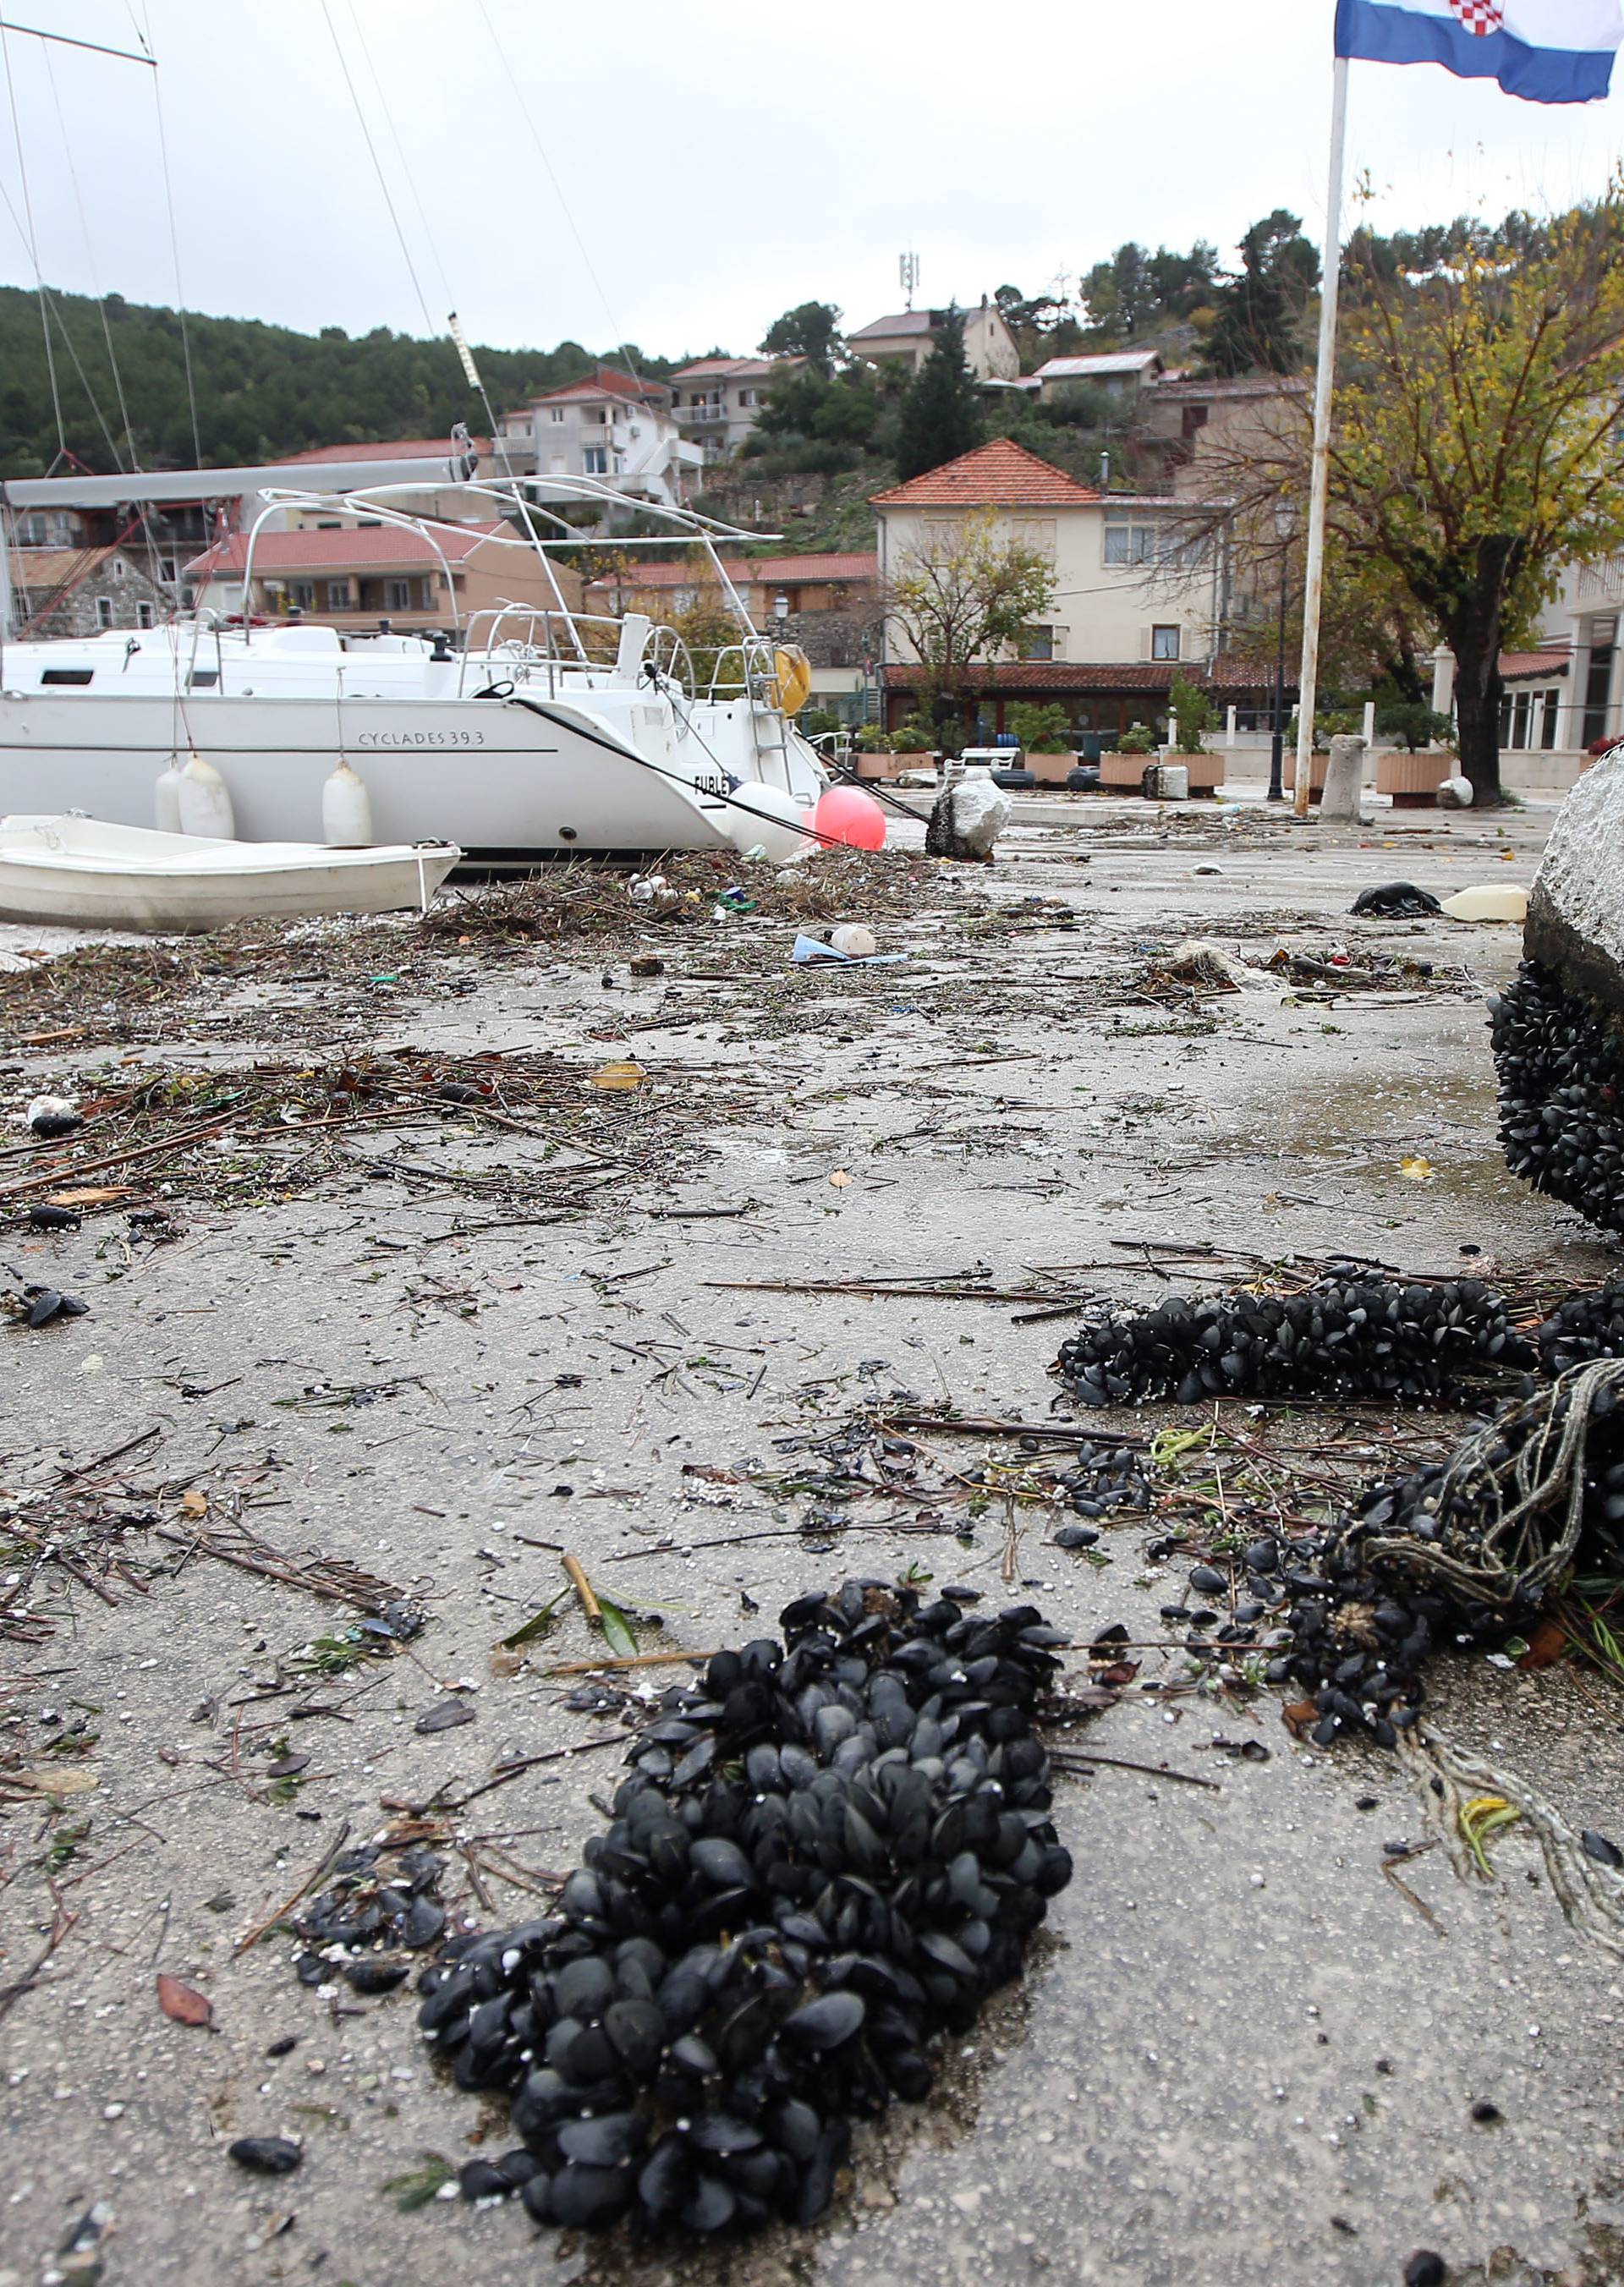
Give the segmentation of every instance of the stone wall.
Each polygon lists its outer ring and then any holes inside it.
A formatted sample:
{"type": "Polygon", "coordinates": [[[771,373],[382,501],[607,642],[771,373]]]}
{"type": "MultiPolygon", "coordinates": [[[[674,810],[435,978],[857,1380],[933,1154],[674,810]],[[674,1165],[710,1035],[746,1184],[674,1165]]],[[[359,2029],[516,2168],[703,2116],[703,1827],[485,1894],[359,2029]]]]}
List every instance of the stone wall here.
{"type": "Polygon", "coordinates": [[[150,605],[149,625],[166,620],[174,609],[172,599],[135,561],[120,551],[93,569],[37,620],[33,616],[57,590],[59,581],[31,588],[26,585],[26,555],[13,554],[14,578],[19,566],[23,576],[17,578],[13,604],[15,621],[29,640],[94,636],[107,628],[134,630],[141,625],[140,605],[150,605]],[[111,617],[104,621],[97,607],[103,597],[111,605],[111,617]]]}

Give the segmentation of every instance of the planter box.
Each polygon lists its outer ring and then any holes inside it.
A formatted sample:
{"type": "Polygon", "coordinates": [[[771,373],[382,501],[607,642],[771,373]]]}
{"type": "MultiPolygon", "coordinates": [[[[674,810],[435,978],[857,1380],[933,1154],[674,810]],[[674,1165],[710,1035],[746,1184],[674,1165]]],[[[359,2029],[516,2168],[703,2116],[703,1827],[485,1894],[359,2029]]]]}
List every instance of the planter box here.
{"type": "MultiPolygon", "coordinates": [[[[1311,758],[1309,788],[1310,804],[1317,803],[1322,798],[1329,759],[1328,751],[1312,753],[1311,758]]],[[[1295,754],[1288,750],[1282,758],[1282,783],[1287,791],[1295,793],[1295,754]]]]}
{"type": "MultiPolygon", "coordinates": [[[[1214,795],[1224,780],[1224,764],[1222,755],[1211,751],[1185,756],[1168,748],[1145,755],[1125,754],[1113,750],[1102,755],[1099,764],[1101,790],[1138,793],[1146,764],[1161,759],[1187,767],[1189,789],[1192,797],[1214,795]]],[[[1038,762],[1050,758],[1031,758],[1034,768],[1038,762]]]]}
{"type": "Polygon", "coordinates": [[[936,757],[927,751],[902,753],[859,753],[855,758],[859,779],[879,780],[893,780],[904,771],[930,771],[934,769],[936,757]]]}
{"type": "Polygon", "coordinates": [[[1138,793],[1145,764],[1156,759],[1154,753],[1145,754],[1127,753],[1113,750],[1102,754],[1099,765],[1101,789],[1120,792],[1138,793]]]}
{"type": "Polygon", "coordinates": [[[1064,787],[1078,760],[1074,752],[1067,750],[1058,754],[1027,752],[1024,758],[1024,767],[1030,772],[1037,787],[1064,787]]]}
{"type": "Polygon", "coordinates": [[[1437,788],[1455,770],[1455,758],[1446,752],[1422,751],[1414,753],[1402,749],[1382,753],[1377,759],[1376,792],[1391,797],[1394,808],[1436,807],[1437,788]]]}

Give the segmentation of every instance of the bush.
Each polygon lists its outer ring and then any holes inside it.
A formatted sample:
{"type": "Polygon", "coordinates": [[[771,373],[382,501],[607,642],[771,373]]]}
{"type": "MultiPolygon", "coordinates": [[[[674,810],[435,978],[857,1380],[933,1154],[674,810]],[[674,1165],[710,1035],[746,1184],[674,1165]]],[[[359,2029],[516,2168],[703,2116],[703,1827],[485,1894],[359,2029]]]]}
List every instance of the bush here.
{"type": "Polygon", "coordinates": [[[796,720],[796,726],[803,735],[811,738],[838,732],[843,728],[842,718],[831,709],[810,707],[804,709],[796,720]]]}
{"type": "MultiPolygon", "coordinates": [[[[1316,710],[1314,719],[1313,752],[1327,752],[1331,738],[1339,735],[1357,735],[1362,728],[1362,716],[1351,710],[1316,710]]],[[[1295,752],[1299,734],[1299,716],[1294,711],[1288,721],[1285,736],[1285,748],[1289,752],[1295,752]]]]}
{"type": "Polygon", "coordinates": [[[1012,706],[1009,714],[1009,725],[1025,753],[1058,754],[1072,751],[1069,721],[1065,708],[1058,703],[1042,704],[1025,702],[1012,706]]]}
{"type": "Polygon", "coordinates": [[[1215,708],[1208,696],[1180,674],[1174,677],[1169,691],[1168,706],[1169,715],[1177,724],[1176,749],[1184,755],[1196,755],[1205,751],[1205,736],[1214,719],[1215,708]]]}
{"type": "Polygon", "coordinates": [[[858,731],[855,743],[859,752],[870,754],[891,752],[890,736],[880,724],[867,724],[858,731]]]}
{"type": "Polygon", "coordinates": [[[938,741],[937,727],[931,719],[915,714],[891,734],[891,751],[898,754],[935,751],[938,741]]]}
{"type": "Polygon", "coordinates": [[[1375,722],[1376,736],[1413,753],[1436,743],[1442,744],[1453,737],[1453,718],[1422,702],[1398,701],[1378,706],[1375,722]]]}
{"type": "Polygon", "coordinates": [[[1118,737],[1115,751],[1133,755],[1149,755],[1156,750],[1157,741],[1153,732],[1141,723],[1136,723],[1118,737]]]}

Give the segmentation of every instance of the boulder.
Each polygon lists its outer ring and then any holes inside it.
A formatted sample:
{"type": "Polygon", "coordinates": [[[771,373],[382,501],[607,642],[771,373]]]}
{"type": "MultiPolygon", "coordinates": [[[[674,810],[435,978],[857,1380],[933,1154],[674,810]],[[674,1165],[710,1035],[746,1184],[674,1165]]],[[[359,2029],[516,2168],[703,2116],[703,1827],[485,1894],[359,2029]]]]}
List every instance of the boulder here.
{"type": "Polygon", "coordinates": [[[1624,1015],[1624,750],[1607,756],[1580,776],[1558,812],[1530,893],[1524,945],[1525,956],[1556,972],[1568,989],[1588,993],[1614,1014],[1624,1015]]]}
{"type": "Polygon", "coordinates": [[[927,828],[925,850],[929,855],[969,861],[989,861],[997,836],[1010,822],[1013,807],[1008,795],[984,776],[966,777],[943,789],[932,808],[927,828]]]}

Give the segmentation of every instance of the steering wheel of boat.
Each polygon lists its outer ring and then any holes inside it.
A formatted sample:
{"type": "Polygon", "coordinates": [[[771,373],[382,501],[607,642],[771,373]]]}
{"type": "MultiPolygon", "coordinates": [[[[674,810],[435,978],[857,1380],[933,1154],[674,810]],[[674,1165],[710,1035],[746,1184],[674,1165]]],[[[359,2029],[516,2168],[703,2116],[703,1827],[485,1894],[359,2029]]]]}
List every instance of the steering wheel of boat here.
{"type": "Polygon", "coordinates": [[[694,686],[694,669],[691,653],[684,638],[669,626],[658,626],[651,629],[639,666],[639,677],[656,688],[669,682],[676,682],[686,694],[692,696],[694,686]]]}

